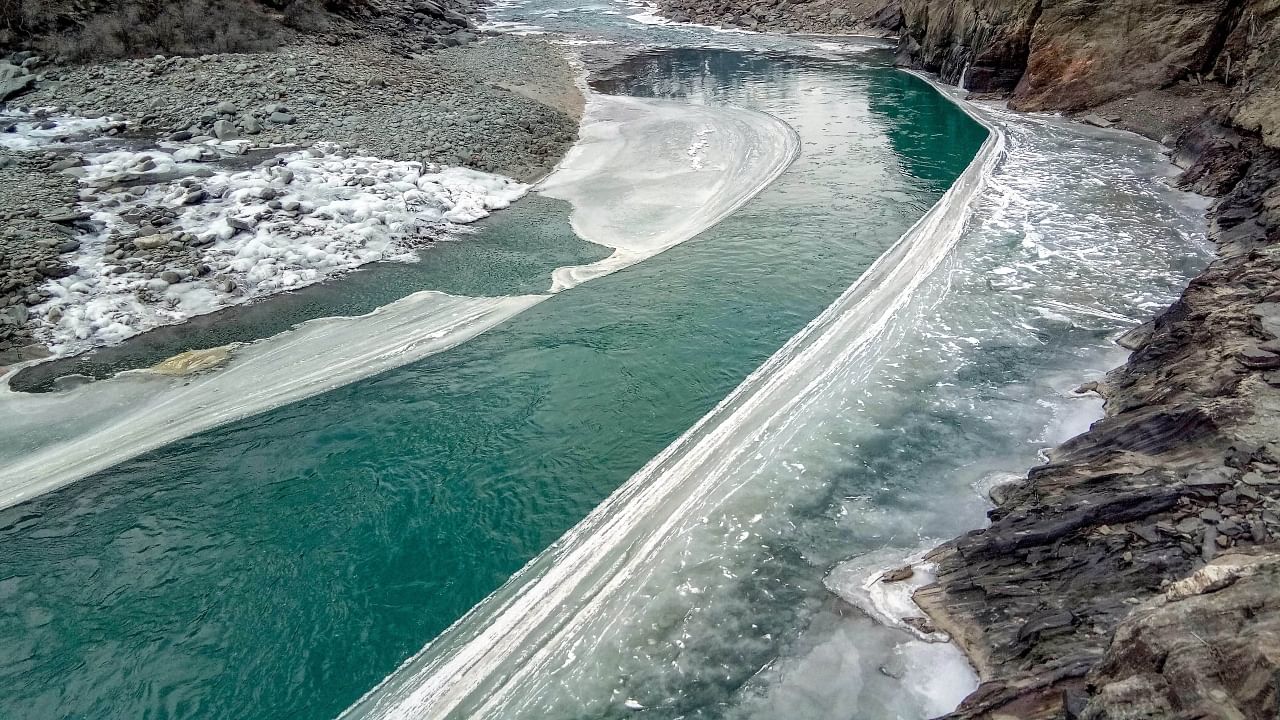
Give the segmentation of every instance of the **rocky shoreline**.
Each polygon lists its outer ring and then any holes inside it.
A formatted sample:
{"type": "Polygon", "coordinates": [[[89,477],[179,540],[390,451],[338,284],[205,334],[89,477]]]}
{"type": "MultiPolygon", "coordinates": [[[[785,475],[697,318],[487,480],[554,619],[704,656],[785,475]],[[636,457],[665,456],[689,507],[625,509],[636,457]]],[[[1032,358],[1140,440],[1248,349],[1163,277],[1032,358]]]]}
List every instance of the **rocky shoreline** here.
{"type": "Polygon", "coordinates": [[[799,2],[788,0],[766,0],[749,4],[738,0],[657,0],[658,8],[663,15],[674,21],[765,32],[826,34],[831,35],[850,34],[889,37],[895,34],[902,18],[900,5],[896,0],[887,3],[882,0],[810,0],[799,2]]]}
{"type": "MultiPolygon", "coordinates": [[[[366,158],[430,168],[456,165],[529,182],[549,171],[574,142],[583,101],[575,84],[576,75],[556,46],[529,38],[477,35],[470,17],[461,17],[432,51],[410,52],[401,36],[365,36],[358,42],[294,34],[291,44],[262,52],[57,63],[26,50],[9,56],[0,74],[24,78],[0,113],[0,366],[43,354],[34,329],[49,326],[48,305],[64,279],[74,280],[81,265],[97,263],[93,238],[103,231],[102,211],[120,215],[97,255],[117,263],[103,271],[138,273],[155,286],[207,277],[204,241],[180,228],[183,213],[219,200],[208,177],[286,163],[286,153],[323,146],[321,157],[366,158]],[[102,180],[94,177],[102,153],[121,148],[157,151],[150,161],[102,180]],[[48,137],[34,147],[22,137],[38,132],[48,137]],[[171,159],[187,167],[176,175],[164,164],[171,159]]],[[[289,213],[280,172],[271,171],[278,198],[256,198],[289,213]]],[[[415,228],[409,245],[433,239],[436,230],[415,228]]],[[[211,278],[232,293],[235,278],[211,278]]]]}
{"type": "MultiPolygon", "coordinates": [[[[1280,282],[1275,189],[1280,178],[1280,152],[1241,144],[1250,169],[1220,200],[1211,215],[1211,234],[1219,256],[1170,309],[1120,339],[1133,353],[1126,364],[1085,389],[1104,396],[1107,417],[1054,451],[1048,464],[1033,469],[1025,482],[999,489],[989,526],[944,545],[928,557],[938,566],[937,581],[915,594],[923,610],[967,650],[984,683],[950,718],[1275,717],[1280,653],[1280,596],[1274,583],[1280,575],[1280,401],[1280,282]]],[[[1185,176],[1198,191],[1215,191],[1212,168],[1226,161],[1210,149],[1231,130],[1210,126],[1191,134],[1181,157],[1195,157],[1185,176]]]]}
{"type": "Polygon", "coordinates": [[[898,62],[929,70],[977,92],[1006,94],[1015,110],[1067,110],[1087,122],[1135,130],[1173,146],[1182,187],[1218,198],[1207,219],[1218,257],[1169,309],[1119,340],[1133,355],[1103,381],[1081,389],[1104,397],[1106,418],[1052,452],[1048,464],[1032,469],[1026,480],[995,492],[990,526],[950,542],[930,554],[938,569],[936,582],[915,594],[921,607],[966,650],[984,682],[953,714],[952,718],[1275,718],[1280,707],[1280,474],[1280,284],[1280,101],[1280,20],[1273,6],[1201,3],[1174,10],[1124,2],[1119,9],[1003,1],[994,13],[975,14],[966,0],[907,0],[898,62]]]}
{"type": "Polygon", "coordinates": [[[1103,381],[1080,388],[1104,397],[1106,417],[1057,449],[1023,481],[994,492],[990,526],[943,545],[927,558],[937,565],[937,580],[914,596],[933,622],[965,648],[983,682],[949,718],[1275,718],[1280,701],[1280,423],[1280,149],[1276,94],[1280,19],[1273,10],[1199,3],[1186,10],[1205,22],[1189,30],[1180,11],[1149,9],[1141,22],[1119,27],[1112,11],[1002,2],[996,15],[973,15],[967,1],[911,0],[905,4],[898,60],[979,92],[1006,94],[1015,110],[1067,110],[1086,122],[1135,130],[1173,146],[1182,187],[1218,198],[1207,219],[1218,257],[1167,311],[1119,339],[1133,355],[1103,381]]]}

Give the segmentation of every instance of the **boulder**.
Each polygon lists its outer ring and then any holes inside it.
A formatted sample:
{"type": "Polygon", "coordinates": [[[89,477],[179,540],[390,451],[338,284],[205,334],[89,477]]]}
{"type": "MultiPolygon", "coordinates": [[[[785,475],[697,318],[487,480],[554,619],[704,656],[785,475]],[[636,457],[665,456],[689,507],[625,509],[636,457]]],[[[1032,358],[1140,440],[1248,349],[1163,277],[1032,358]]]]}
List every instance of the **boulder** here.
{"type": "Polygon", "coordinates": [[[3,80],[0,80],[0,102],[5,101],[24,93],[32,88],[35,82],[35,77],[30,75],[25,75],[3,80]]]}
{"type": "Polygon", "coordinates": [[[132,243],[134,247],[140,250],[148,250],[157,249],[166,245],[171,237],[169,234],[158,234],[149,236],[137,238],[132,243]]]}
{"type": "Polygon", "coordinates": [[[239,133],[235,125],[230,121],[225,119],[214,122],[212,130],[215,137],[219,140],[224,141],[239,139],[239,133]]]}

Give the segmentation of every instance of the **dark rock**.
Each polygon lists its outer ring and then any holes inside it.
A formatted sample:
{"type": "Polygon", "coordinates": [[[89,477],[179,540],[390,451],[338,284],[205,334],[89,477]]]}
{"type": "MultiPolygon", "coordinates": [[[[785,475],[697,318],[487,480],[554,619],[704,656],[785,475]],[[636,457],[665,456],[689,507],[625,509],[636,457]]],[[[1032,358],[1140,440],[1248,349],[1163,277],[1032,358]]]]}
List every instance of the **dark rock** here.
{"type": "Polygon", "coordinates": [[[880,579],[884,582],[900,582],[911,578],[914,574],[914,569],[910,566],[905,566],[900,568],[886,572],[880,579]]]}
{"type": "Polygon", "coordinates": [[[34,86],[36,78],[32,75],[16,76],[9,79],[0,80],[0,102],[9,100],[28,91],[34,86]]]}

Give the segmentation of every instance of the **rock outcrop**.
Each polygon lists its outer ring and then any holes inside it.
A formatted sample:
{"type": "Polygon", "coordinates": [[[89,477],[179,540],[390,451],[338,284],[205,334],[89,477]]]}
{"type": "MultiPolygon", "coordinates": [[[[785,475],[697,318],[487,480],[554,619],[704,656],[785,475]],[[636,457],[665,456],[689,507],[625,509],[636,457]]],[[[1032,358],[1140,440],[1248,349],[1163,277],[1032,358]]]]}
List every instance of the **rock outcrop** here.
{"type": "Polygon", "coordinates": [[[1075,697],[1076,704],[1084,703],[1077,716],[1085,720],[1115,720],[1138,717],[1269,718],[1277,715],[1276,674],[1280,669],[1280,555],[1274,553],[1234,553],[1220,557],[1135,610],[1118,628],[1110,650],[1086,679],[1093,690],[1092,698],[1075,697]]]}
{"type": "Polygon", "coordinates": [[[1012,108],[1026,110],[1080,110],[1150,89],[1164,89],[1179,83],[1215,83],[1232,91],[1231,122],[1261,135],[1271,145],[1277,147],[1280,103],[1280,4],[1270,0],[1126,0],[1120,3],[1091,0],[903,0],[899,50],[899,62],[936,73],[945,81],[978,92],[1009,92],[1012,108]]]}
{"type": "Polygon", "coordinates": [[[938,582],[916,595],[923,607],[968,650],[984,682],[952,716],[956,718],[1275,718],[1280,712],[1280,584],[1275,583],[1280,562],[1280,164],[1280,3],[1251,0],[1097,2],[1093,0],[904,0],[899,62],[932,71],[973,91],[1005,93],[1015,110],[1095,110],[1090,121],[1121,124],[1175,144],[1174,161],[1184,167],[1183,187],[1220,198],[1210,213],[1210,233],[1219,257],[1166,312],[1120,339],[1134,355],[1095,389],[1106,398],[1107,417],[1051,454],[1051,463],[1032,470],[1026,481],[999,493],[991,525],[937,549],[938,582]]]}

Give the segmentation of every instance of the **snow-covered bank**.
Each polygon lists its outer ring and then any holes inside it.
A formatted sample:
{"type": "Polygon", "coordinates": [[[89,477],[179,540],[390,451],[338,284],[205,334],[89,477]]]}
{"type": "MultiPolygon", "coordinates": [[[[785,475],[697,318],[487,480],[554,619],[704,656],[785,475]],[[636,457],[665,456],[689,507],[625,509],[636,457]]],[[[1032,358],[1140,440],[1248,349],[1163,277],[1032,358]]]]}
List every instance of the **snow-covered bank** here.
{"type": "Polygon", "coordinates": [[[46,282],[47,301],[32,308],[35,335],[60,356],[114,343],[149,329],[324,280],[371,262],[383,260],[416,261],[415,249],[510,204],[528,188],[514,180],[462,168],[443,168],[348,154],[330,143],[271,156],[244,170],[224,169],[214,161],[233,162],[243,143],[210,142],[137,151],[124,149],[89,155],[77,171],[85,188],[77,210],[98,229],[80,240],[79,248],[66,259],[77,268],[75,274],[46,282]]]}
{"type": "Polygon", "coordinates": [[[579,140],[555,172],[537,187],[543,194],[573,203],[572,226],[581,238],[616,250],[609,258],[589,265],[563,268],[554,273],[553,293],[630,266],[680,244],[722,220],[778,178],[799,154],[798,133],[784,122],[765,113],[731,106],[706,106],[662,100],[590,94],[579,140]]]}

